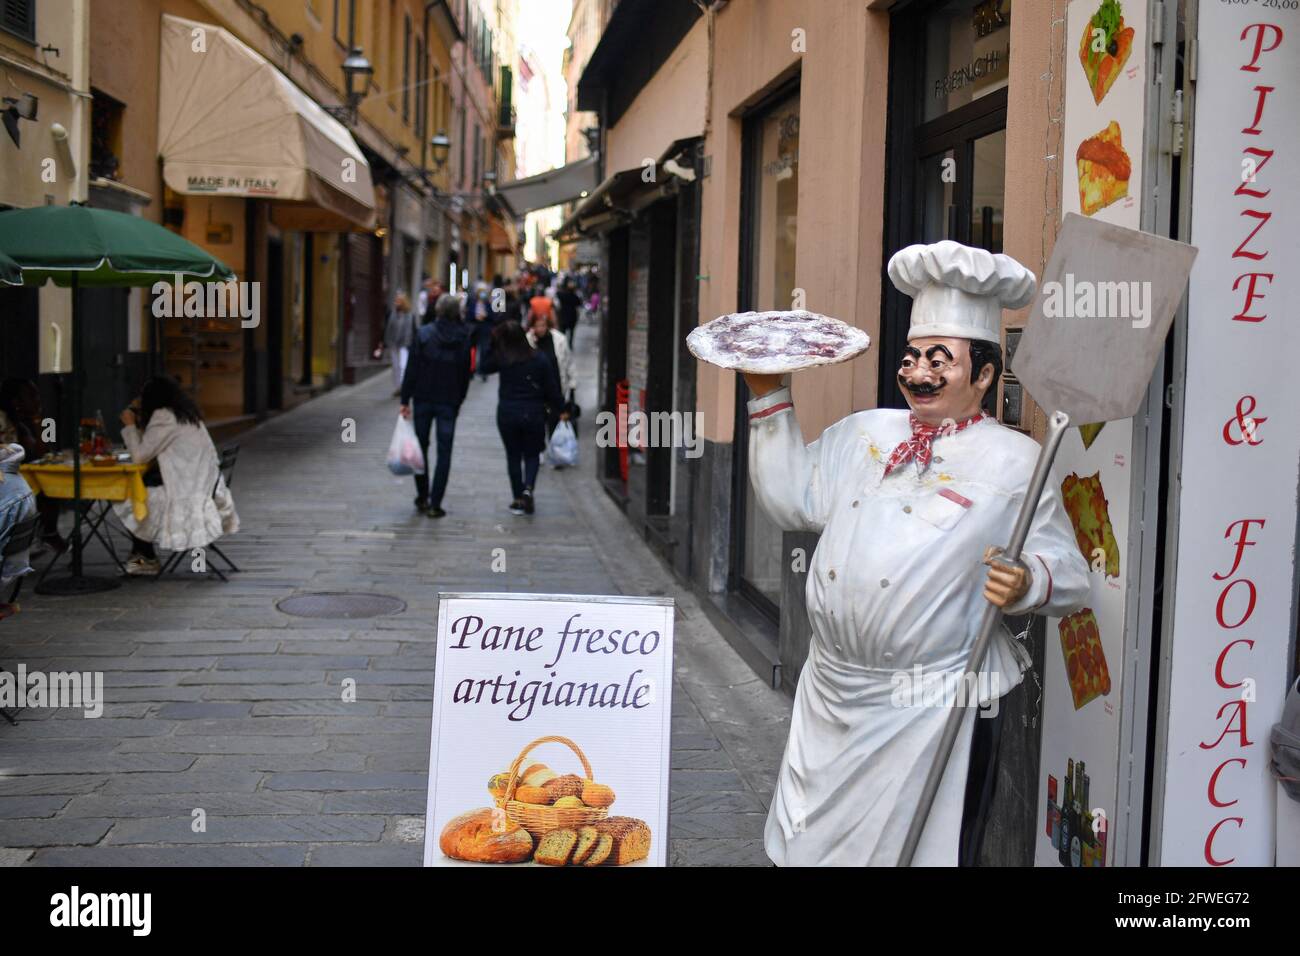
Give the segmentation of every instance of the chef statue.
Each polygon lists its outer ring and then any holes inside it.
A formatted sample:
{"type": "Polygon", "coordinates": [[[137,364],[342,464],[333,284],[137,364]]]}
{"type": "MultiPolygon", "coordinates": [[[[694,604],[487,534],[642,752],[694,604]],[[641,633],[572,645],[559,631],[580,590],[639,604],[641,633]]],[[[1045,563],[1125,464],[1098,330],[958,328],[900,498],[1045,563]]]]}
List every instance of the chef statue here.
{"type": "Polygon", "coordinates": [[[1008,256],[945,241],[903,248],[888,263],[889,278],[913,300],[907,346],[899,360],[897,379],[911,410],[877,409],[855,413],[826,429],[815,443],[804,445],[788,389],[779,376],[745,374],[751,390],[749,468],[757,501],[783,530],[820,532],[805,591],[813,637],[796,693],[790,733],[765,831],[765,851],[779,865],[895,865],[954,698],[967,712],[914,861],[918,865],[953,865],[972,862],[966,833],[978,830],[992,790],[996,699],[1020,683],[1029,655],[1003,625],[993,642],[978,681],[961,681],[987,600],[1011,614],[1067,615],[1078,609],[1088,592],[1087,569],[1053,480],[1042,494],[1019,566],[993,563],[997,543],[1008,540],[1038,453],[1038,443],[982,412],[982,402],[1001,376],[1000,310],[1025,306],[1035,291],[1035,275],[1008,256]]]}

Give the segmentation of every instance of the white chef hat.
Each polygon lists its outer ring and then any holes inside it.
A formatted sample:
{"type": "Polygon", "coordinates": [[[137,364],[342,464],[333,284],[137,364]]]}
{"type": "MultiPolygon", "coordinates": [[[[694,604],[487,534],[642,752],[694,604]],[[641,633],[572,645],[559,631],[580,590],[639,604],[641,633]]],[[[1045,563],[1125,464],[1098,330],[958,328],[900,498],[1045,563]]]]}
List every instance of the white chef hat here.
{"type": "Polygon", "coordinates": [[[913,298],[908,340],[935,336],[975,339],[1001,343],[1001,309],[1023,307],[1031,301],[1036,289],[1036,276],[1012,257],[946,240],[932,244],[910,245],[891,256],[887,269],[889,277],[897,289],[913,298]]]}

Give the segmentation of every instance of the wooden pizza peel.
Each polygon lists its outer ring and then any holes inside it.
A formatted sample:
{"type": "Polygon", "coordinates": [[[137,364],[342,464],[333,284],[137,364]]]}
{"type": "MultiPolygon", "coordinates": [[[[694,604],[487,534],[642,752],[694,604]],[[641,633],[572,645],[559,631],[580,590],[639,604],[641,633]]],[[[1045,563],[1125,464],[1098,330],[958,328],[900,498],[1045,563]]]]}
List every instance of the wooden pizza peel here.
{"type": "MultiPolygon", "coordinates": [[[[1065,218],[1015,357],[1014,373],[1039,406],[1050,411],[1048,429],[1006,548],[993,560],[1016,567],[1061,440],[1071,423],[1086,424],[1132,418],[1140,409],[1170,326],[1181,301],[1197,250],[1187,244],[1072,214],[1065,218]],[[1092,308],[1080,297],[1092,293],[1092,308]],[[1100,311],[1121,313],[1098,317],[1100,311]]],[[[897,863],[901,866],[911,866],[965,714],[965,705],[954,701],[897,863]]],[[[973,686],[1001,617],[1001,609],[989,602],[985,608],[977,638],[971,650],[961,686],[973,686]]]]}

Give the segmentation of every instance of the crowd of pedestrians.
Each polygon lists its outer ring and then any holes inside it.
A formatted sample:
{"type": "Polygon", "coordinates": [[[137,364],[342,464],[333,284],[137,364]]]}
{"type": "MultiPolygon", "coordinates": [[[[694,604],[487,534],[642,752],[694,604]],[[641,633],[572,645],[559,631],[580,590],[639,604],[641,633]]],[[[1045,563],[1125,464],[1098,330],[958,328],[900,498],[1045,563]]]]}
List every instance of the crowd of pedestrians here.
{"type": "Polygon", "coordinates": [[[535,513],[534,490],[548,442],[561,421],[574,422],[578,415],[573,357],[574,332],[583,314],[600,308],[599,274],[591,267],[570,275],[552,272],[545,264],[529,265],[509,280],[497,275],[490,283],[480,280],[458,294],[450,294],[440,282],[426,276],[413,306],[405,291],[395,294],[376,359],[388,354],[402,417],[410,420],[427,465],[416,477],[415,508],[433,519],[446,516],[443,501],[448,484],[457,419],[473,378],[497,377],[498,399],[496,422],[506,456],[506,469],[512,496],[507,510],[518,516],[535,513]]]}

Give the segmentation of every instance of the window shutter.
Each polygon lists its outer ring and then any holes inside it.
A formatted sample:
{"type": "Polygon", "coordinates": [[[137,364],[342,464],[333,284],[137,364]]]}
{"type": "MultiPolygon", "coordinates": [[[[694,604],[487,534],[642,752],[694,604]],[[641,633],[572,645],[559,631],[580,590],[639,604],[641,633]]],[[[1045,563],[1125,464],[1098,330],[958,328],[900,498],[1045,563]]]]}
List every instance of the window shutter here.
{"type": "Polygon", "coordinates": [[[0,28],[35,44],[35,0],[0,0],[0,28]]]}

